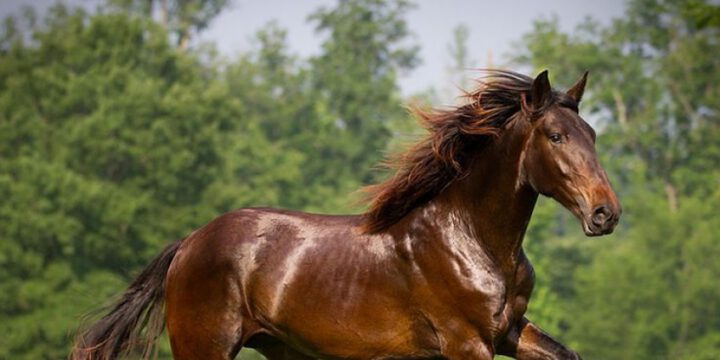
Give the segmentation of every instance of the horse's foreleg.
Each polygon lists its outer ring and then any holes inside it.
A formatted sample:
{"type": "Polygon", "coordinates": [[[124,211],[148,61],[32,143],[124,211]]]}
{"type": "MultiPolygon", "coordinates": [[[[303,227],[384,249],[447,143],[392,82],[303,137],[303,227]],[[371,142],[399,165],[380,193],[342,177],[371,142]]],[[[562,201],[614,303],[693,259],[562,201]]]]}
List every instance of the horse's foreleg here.
{"type": "Polygon", "coordinates": [[[524,318],[515,324],[510,330],[503,343],[498,346],[498,354],[510,356],[520,360],[544,360],[548,359],[559,360],[581,360],[581,357],[576,353],[555,340],[528,320],[524,318]]]}

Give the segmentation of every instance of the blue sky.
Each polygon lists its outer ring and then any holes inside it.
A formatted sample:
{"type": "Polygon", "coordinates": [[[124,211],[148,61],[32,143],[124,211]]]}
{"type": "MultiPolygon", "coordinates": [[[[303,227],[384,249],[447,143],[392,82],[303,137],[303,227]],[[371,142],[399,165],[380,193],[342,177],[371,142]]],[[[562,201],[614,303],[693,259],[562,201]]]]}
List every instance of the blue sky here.
{"type": "MultiPolygon", "coordinates": [[[[557,17],[563,30],[570,31],[588,15],[604,25],[624,13],[625,0],[564,0],[552,1],[508,0],[502,1],[472,0],[416,0],[417,8],[406,15],[414,37],[413,41],[421,46],[421,56],[423,63],[415,70],[403,76],[400,81],[403,94],[408,95],[433,87],[440,90],[452,92],[454,86],[446,70],[450,63],[447,46],[451,39],[453,28],[459,24],[464,24],[469,27],[471,57],[479,67],[486,67],[490,58],[495,66],[502,65],[513,44],[532,28],[532,21],[539,18],[557,17]]],[[[275,19],[282,26],[288,29],[289,44],[293,52],[305,56],[316,53],[319,49],[320,39],[306,20],[308,15],[321,6],[332,6],[336,0],[232,0],[232,6],[219,16],[201,36],[202,41],[214,42],[223,54],[230,56],[249,50],[252,46],[252,35],[270,21],[275,19]]],[[[55,0],[0,0],[0,16],[18,12],[25,4],[44,9],[55,0]]],[[[70,4],[80,4],[93,8],[100,0],[70,0],[70,4]]],[[[560,71],[563,69],[550,69],[550,71],[560,71]]]]}

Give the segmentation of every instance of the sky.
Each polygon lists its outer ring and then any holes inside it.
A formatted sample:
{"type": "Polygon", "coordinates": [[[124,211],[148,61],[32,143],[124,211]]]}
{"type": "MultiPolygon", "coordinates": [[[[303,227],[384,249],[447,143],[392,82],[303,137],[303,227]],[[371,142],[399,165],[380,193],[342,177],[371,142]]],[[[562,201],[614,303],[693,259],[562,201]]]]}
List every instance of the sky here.
{"type": "MultiPolygon", "coordinates": [[[[452,38],[452,31],[459,24],[465,24],[470,30],[469,50],[471,59],[480,67],[503,64],[513,44],[518,42],[524,34],[531,31],[533,20],[556,16],[562,30],[570,31],[588,15],[602,24],[607,24],[614,18],[622,16],[625,5],[625,0],[558,0],[552,1],[530,0],[416,0],[416,9],[407,13],[407,20],[413,35],[412,41],[420,45],[422,64],[410,73],[401,75],[400,82],[402,94],[408,95],[430,89],[450,89],[454,88],[447,71],[451,61],[446,49],[452,38]]],[[[306,21],[308,15],[321,6],[332,6],[336,0],[231,0],[232,4],[211,25],[199,38],[203,41],[214,42],[222,54],[230,57],[252,49],[252,35],[270,21],[275,20],[288,31],[288,40],[291,51],[304,57],[319,52],[321,38],[314,31],[313,25],[306,21]]],[[[24,5],[31,5],[41,9],[45,8],[56,0],[0,0],[0,14],[3,18],[7,15],[19,12],[24,5]]],[[[99,0],[71,0],[66,2],[94,7],[99,0]]],[[[563,69],[549,69],[557,72],[563,69]]],[[[467,77],[473,77],[472,71],[467,77]]]]}
{"type": "MultiPolygon", "coordinates": [[[[448,75],[447,69],[451,62],[447,49],[452,37],[453,29],[460,24],[466,25],[470,31],[469,48],[471,57],[479,67],[487,67],[489,57],[492,65],[501,65],[511,49],[511,45],[518,42],[526,32],[530,32],[534,19],[557,17],[562,30],[570,31],[579,23],[589,16],[603,24],[608,24],[614,18],[623,16],[625,0],[558,0],[554,1],[526,0],[440,0],[416,0],[417,8],[407,14],[408,25],[414,34],[414,41],[420,45],[422,64],[413,71],[401,77],[400,83],[403,94],[407,95],[423,91],[431,87],[445,89],[454,87],[448,75]]],[[[289,44],[293,52],[303,55],[310,55],[319,51],[320,39],[314,32],[313,26],[306,21],[308,15],[321,6],[332,6],[334,0],[305,0],[301,1],[273,0],[252,1],[246,0],[236,0],[232,7],[220,16],[202,36],[203,39],[215,41],[222,53],[232,55],[251,48],[251,35],[269,21],[273,19],[288,30],[289,44]]]]}

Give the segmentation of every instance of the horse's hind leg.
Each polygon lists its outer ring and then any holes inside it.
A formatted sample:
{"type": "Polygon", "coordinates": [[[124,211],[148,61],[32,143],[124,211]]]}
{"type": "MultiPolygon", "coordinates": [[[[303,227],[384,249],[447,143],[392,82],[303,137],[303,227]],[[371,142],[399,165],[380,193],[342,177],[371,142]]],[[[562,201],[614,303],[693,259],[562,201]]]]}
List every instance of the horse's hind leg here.
{"type": "Polygon", "coordinates": [[[168,303],[167,320],[167,327],[170,339],[173,356],[175,360],[207,359],[212,360],[233,360],[240,348],[241,320],[233,321],[228,319],[233,317],[213,309],[209,310],[201,305],[195,308],[183,306],[182,313],[168,303]]]}
{"type": "Polygon", "coordinates": [[[244,319],[241,313],[242,305],[242,297],[239,290],[231,284],[235,281],[233,269],[221,266],[223,264],[213,257],[214,253],[197,252],[200,256],[190,251],[184,251],[181,247],[168,272],[165,291],[166,319],[173,355],[176,360],[202,359],[213,360],[232,360],[239,351],[242,341],[244,319]]]}
{"type": "Polygon", "coordinates": [[[209,360],[233,360],[237,351],[227,337],[218,336],[200,331],[193,331],[193,329],[185,329],[179,330],[176,326],[173,331],[169,330],[171,341],[171,346],[174,360],[208,359],[209,360]]]}

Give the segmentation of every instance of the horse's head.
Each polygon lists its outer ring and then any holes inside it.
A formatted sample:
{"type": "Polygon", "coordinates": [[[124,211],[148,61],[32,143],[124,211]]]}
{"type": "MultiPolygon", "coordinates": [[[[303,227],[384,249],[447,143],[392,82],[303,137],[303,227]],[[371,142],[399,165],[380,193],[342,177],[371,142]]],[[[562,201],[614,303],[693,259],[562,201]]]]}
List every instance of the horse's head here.
{"type": "Polygon", "coordinates": [[[522,168],[525,181],[538,192],[554,198],[579,218],[582,222],[584,233],[589,236],[597,236],[611,233],[618,221],[621,213],[621,206],[608,180],[606,173],[599,163],[595,149],[595,131],[578,115],[578,105],[583,94],[587,77],[587,73],[566,93],[553,92],[547,76],[546,70],[534,79],[530,93],[523,97],[522,105],[523,111],[531,122],[531,130],[525,144],[522,168]]]}

